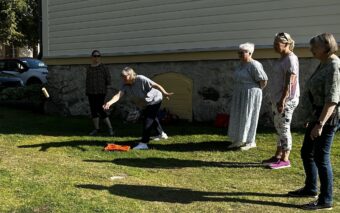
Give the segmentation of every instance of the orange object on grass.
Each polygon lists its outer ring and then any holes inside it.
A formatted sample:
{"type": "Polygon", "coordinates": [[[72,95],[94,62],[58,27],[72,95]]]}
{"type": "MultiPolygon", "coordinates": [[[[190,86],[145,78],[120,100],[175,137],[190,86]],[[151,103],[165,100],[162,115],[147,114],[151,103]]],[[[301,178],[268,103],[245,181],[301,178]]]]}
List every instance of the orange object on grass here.
{"type": "Polygon", "coordinates": [[[130,150],[130,146],[124,145],[111,144],[107,144],[104,148],[105,151],[128,151],[130,150]]]}

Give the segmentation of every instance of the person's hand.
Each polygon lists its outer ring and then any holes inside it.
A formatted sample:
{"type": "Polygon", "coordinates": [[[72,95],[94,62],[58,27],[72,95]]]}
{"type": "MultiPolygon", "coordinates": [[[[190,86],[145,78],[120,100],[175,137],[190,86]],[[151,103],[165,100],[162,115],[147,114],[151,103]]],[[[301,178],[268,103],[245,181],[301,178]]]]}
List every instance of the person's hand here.
{"type": "Polygon", "coordinates": [[[164,94],[167,100],[170,100],[170,96],[171,96],[175,93],[170,92],[172,93],[166,93],[164,94]]]}
{"type": "Polygon", "coordinates": [[[108,102],[104,104],[103,107],[104,110],[108,110],[110,108],[111,104],[112,103],[108,102]]]}
{"type": "Polygon", "coordinates": [[[305,122],[304,124],[304,128],[308,128],[309,126],[309,122],[305,122]]]}
{"type": "Polygon", "coordinates": [[[310,134],[310,138],[313,140],[320,136],[321,136],[323,127],[320,125],[316,124],[312,130],[310,134]]]}
{"type": "Polygon", "coordinates": [[[278,113],[282,114],[281,113],[283,112],[284,108],[284,102],[283,101],[279,101],[276,106],[277,106],[277,109],[278,113]]]}

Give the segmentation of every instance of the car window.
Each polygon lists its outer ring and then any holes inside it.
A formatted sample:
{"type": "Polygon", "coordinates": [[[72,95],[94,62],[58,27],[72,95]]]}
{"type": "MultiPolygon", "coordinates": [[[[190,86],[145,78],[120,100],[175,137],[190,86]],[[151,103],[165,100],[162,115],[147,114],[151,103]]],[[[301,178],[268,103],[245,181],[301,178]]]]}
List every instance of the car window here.
{"type": "Polygon", "coordinates": [[[47,65],[43,62],[39,60],[33,59],[21,59],[21,61],[25,63],[29,68],[47,68],[47,65]]]}
{"type": "Polygon", "coordinates": [[[13,61],[7,61],[5,68],[6,70],[11,71],[18,71],[18,67],[19,69],[17,62],[13,61]]]}
{"type": "Polygon", "coordinates": [[[24,64],[22,64],[18,61],[10,60],[11,61],[6,61],[5,64],[5,68],[3,69],[10,71],[23,72],[25,69],[24,64]]]}
{"type": "Polygon", "coordinates": [[[0,71],[6,70],[5,69],[5,62],[4,61],[0,61],[0,71]]]}

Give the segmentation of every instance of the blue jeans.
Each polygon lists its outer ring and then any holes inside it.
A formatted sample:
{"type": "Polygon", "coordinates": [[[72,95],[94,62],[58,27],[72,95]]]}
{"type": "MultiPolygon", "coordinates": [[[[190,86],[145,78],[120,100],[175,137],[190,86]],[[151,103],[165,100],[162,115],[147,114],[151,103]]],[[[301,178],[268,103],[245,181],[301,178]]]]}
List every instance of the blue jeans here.
{"type": "Polygon", "coordinates": [[[339,131],[340,129],[340,121],[339,119],[338,125],[336,127],[336,131],[339,131]]]}
{"type": "Polygon", "coordinates": [[[333,184],[333,175],[332,168],[330,160],[330,155],[331,147],[336,129],[335,126],[324,125],[322,135],[311,141],[310,135],[311,131],[314,127],[316,123],[312,123],[307,129],[305,134],[304,139],[303,145],[301,149],[301,156],[306,176],[305,183],[305,190],[312,192],[317,192],[317,177],[319,174],[320,184],[320,194],[318,199],[319,203],[324,204],[332,204],[333,198],[332,192],[333,184]]]}

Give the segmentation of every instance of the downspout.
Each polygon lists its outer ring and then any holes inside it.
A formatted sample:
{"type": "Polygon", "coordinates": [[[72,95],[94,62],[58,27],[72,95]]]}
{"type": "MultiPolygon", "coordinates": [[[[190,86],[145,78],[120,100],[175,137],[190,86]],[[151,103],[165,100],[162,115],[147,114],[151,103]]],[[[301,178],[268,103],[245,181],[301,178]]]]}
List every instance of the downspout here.
{"type": "Polygon", "coordinates": [[[43,43],[42,38],[43,40],[42,31],[42,0],[38,0],[38,4],[39,16],[38,31],[39,35],[39,52],[37,57],[40,61],[42,59],[43,55],[43,43]]]}

